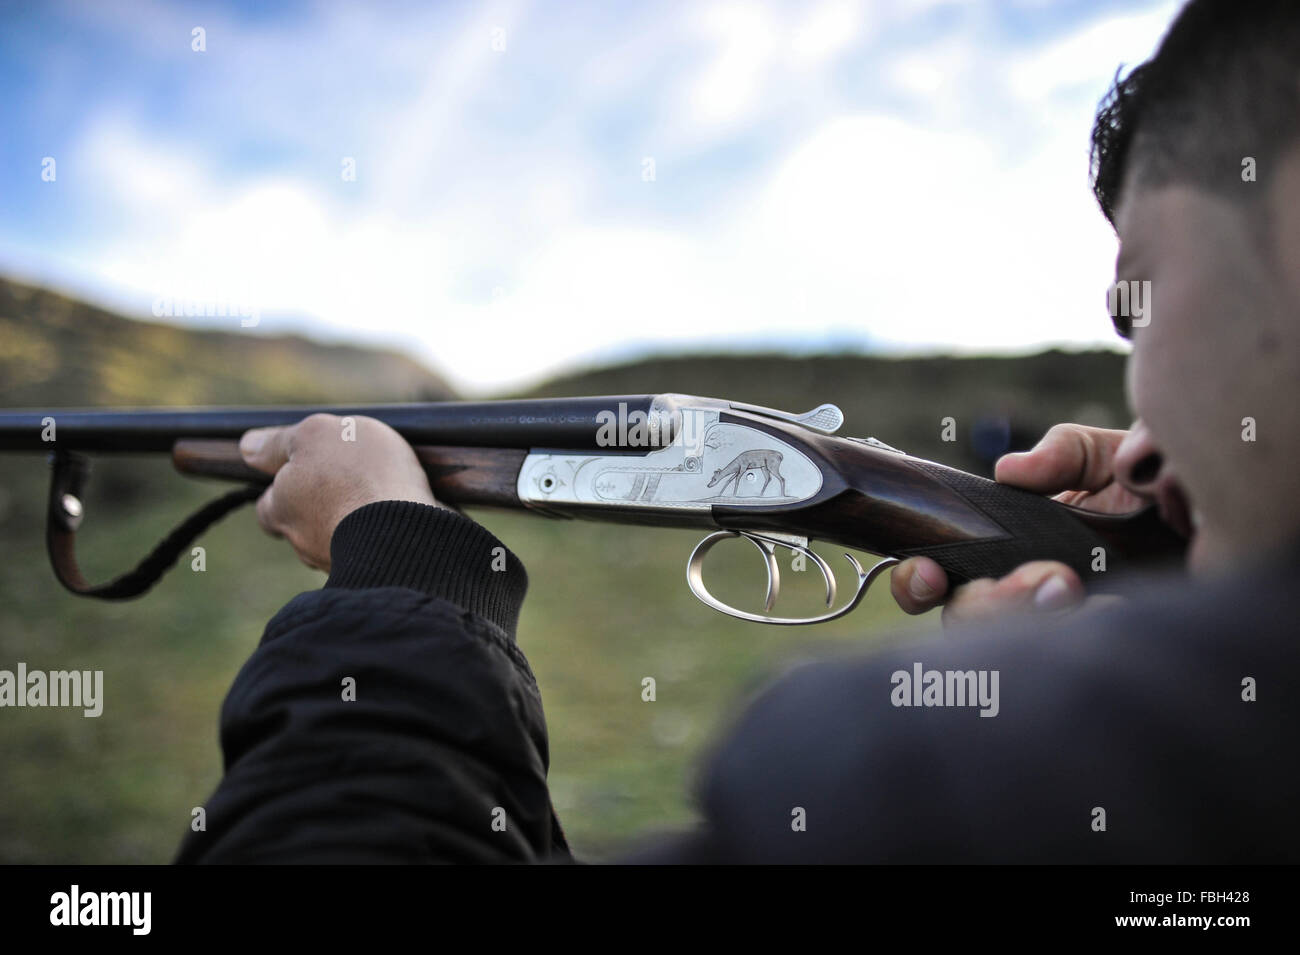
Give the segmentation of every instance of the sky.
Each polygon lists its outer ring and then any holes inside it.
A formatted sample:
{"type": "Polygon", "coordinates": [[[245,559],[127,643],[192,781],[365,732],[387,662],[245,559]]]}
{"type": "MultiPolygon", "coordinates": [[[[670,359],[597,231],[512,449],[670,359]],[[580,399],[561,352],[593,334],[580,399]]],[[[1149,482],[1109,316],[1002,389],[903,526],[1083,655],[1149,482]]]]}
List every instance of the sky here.
{"type": "Polygon", "coordinates": [[[1088,137],[1095,108],[1121,64],[1131,68],[1152,53],[1179,4],[1165,0],[805,0],[801,2],[193,2],[154,0],[0,3],[0,274],[58,289],[136,317],[154,316],[252,335],[293,334],[403,348],[469,394],[494,394],[589,364],[681,350],[1019,354],[1047,347],[1117,347],[1104,302],[1117,244],[1088,191],[1088,137]]]}

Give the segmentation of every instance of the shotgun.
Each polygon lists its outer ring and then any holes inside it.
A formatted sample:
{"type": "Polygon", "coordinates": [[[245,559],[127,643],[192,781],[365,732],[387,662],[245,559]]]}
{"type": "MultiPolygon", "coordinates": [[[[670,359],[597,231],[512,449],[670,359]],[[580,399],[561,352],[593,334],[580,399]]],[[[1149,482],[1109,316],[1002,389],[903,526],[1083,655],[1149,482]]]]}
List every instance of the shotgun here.
{"type": "Polygon", "coordinates": [[[873,438],[838,437],[844,414],[830,403],[799,415],[735,401],[675,394],[327,407],[0,411],[0,451],[46,451],[53,465],[47,514],[47,546],[55,575],[73,593],[106,599],[130,599],[147,591],[204,529],[232,509],[257,497],[272,477],[243,463],[236,441],[249,428],[292,424],[320,411],[346,419],[366,415],[389,424],[412,445],[438,500],[454,506],[521,508],[542,516],[688,528],[706,532],[687,560],[687,585],[705,605],[743,620],[786,625],[818,623],[839,618],[857,607],[875,577],[904,557],[926,555],[940,564],[954,583],[1004,574],[1027,560],[1052,559],[1073,567],[1092,590],[1105,590],[1134,567],[1177,559],[1186,544],[1149,508],[1122,516],[1090,512],[903,453],[873,438]],[[104,584],[91,585],[80,575],[74,537],[84,515],[83,490],[89,474],[88,453],[168,452],[180,473],[239,481],[240,487],[213,501],[180,525],[133,570],[104,584]],[[703,582],[704,557],[719,541],[739,537],[756,546],[767,567],[767,591],[762,614],[741,610],[716,599],[703,582]],[[825,576],[827,613],[799,618],[771,616],[780,590],[777,547],[802,555],[825,576]],[[808,545],[817,539],[884,557],[868,571],[847,553],[856,581],[852,595],[836,609],[836,574],[808,545]]]}

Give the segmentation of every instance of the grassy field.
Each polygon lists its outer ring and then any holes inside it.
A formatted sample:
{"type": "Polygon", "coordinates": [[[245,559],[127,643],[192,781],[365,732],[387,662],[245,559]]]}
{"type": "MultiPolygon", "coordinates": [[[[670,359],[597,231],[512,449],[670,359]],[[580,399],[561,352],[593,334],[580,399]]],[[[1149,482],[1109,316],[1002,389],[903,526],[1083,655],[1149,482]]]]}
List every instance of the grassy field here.
{"type": "MultiPolygon", "coordinates": [[[[48,569],[42,538],[47,466],[38,454],[0,458],[0,668],[104,670],[104,713],[93,720],[72,709],[0,709],[0,862],[166,862],[221,774],[217,719],[224,694],[270,618],[292,595],[319,587],[324,577],[299,565],[287,545],[260,534],[250,508],[236,513],[205,535],[206,571],[195,573],[185,561],[142,600],[120,603],[89,601],[64,593],[48,569]]],[[[472,512],[523,559],[531,580],[518,638],[539,679],[550,727],[552,791],[560,816],[580,857],[607,859],[641,835],[690,823],[692,769],[748,696],[785,666],[812,656],[861,652],[884,641],[907,640],[936,621],[908,618],[894,608],[883,585],[847,619],[816,628],[773,628],[731,620],[699,604],[685,586],[684,564],[698,537],[688,532],[551,521],[513,512],[472,512]],[[643,678],[656,679],[657,701],[642,702],[643,678]]],[[[1059,419],[1121,425],[1121,355],[1048,353],[1023,359],[923,359],[903,361],[848,356],[659,358],[564,378],[538,389],[540,394],[609,394],[667,391],[717,395],[801,411],[828,399],[845,407],[848,434],[868,435],[955,466],[988,471],[972,437],[980,420],[1002,420],[1011,446],[1023,446],[1059,419]],[[940,440],[940,420],[956,417],[961,441],[940,440]]],[[[284,338],[252,347],[238,335],[188,332],[141,323],[0,282],[0,405],[58,407],[122,403],[383,401],[437,394],[440,383],[397,355],[357,353],[284,338]],[[76,342],[83,331],[107,344],[98,350],[76,342]]],[[[182,516],[224,486],[179,478],[164,460],[100,459],[90,488],[80,550],[88,577],[99,581],[127,569],[182,516]]],[[[757,608],[764,576],[756,553],[718,549],[716,594],[757,608]]],[[[788,572],[782,612],[813,612],[818,580],[788,572]]],[[[822,547],[833,567],[848,567],[833,548],[822,547]]]]}
{"type": "MultiPolygon", "coordinates": [[[[11,670],[21,659],[32,669],[103,669],[105,713],[95,720],[68,709],[5,709],[0,772],[0,858],[7,862],[161,862],[170,859],[191,815],[220,779],[217,720],[221,700],[268,618],[294,594],[319,586],[322,576],[298,565],[286,545],[262,536],[249,509],[235,513],[205,537],[207,570],[199,574],[183,562],[145,599],[123,603],[90,602],[62,592],[46,565],[39,519],[44,462],[31,457],[3,461],[0,482],[9,494],[0,590],[0,660],[11,670]]],[[[689,532],[543,520],[513,513],[479,511],[474,515],[516,551],[530,571],[530,591],[518,633],[542,688],[551,734],[553,795],[574,847],[586,858],[605,858],[640,833],[690,822],[690,773],[703,749],[749,692],[783,665],[815,653],[858,649],[880,641],[888,625],[917,626],[892,608],[882,590],[845,621],[808,631],[764,627],[731,620],[699,604],[684,586],[684,562],[697,537],[689,532]],[[641,681],[649,675],[657,682],[657,701],[642,702],[641,681]]],[[[142,555],[172,520],[215,488],[174,478],[161,462],[111,462],[102,469],[130,473],[141,496],[124,503],[90,497],[83,549],[87,576],[101,580],[142,555]]],[[[718,592],[754,603],[762,585],[757,555],[720,553],[718,592]]],[[[809,610],[814,580],[791,583],[802,590],[809,610]]]]}

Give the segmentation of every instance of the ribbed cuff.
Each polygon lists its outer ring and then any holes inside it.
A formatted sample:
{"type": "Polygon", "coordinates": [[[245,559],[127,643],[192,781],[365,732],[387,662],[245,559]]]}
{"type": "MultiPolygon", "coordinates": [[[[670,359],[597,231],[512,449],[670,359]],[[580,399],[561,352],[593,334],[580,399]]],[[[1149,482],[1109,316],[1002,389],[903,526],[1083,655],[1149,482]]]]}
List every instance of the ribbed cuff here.
{"type": "Polygon", "coordinates": [[[338,525],[331,540],[331,573],[324,587],[338,589],[404,587],[447,600],[498,625],[512,640],[527,587],[527,575],[521,562],[495,536],[465,516],[448,509],[414,502],[387,501],[368,504],[347,515],[338,525]]]}

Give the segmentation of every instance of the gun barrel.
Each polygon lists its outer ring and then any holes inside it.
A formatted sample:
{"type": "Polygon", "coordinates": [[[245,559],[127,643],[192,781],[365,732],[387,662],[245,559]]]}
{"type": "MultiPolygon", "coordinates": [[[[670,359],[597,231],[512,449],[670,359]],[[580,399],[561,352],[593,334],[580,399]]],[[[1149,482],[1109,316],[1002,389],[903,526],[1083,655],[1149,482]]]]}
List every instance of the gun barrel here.
{"type": "Polygon", "coordinates": [[[211,408],[149,408],[98,410],[0,411],[0,451],[47,451],[55,449],[121,453],[170,451],[179,439],[236,439],[249,428],[291,425],[314,413],[323,412],[343,416],[369,416],[387,423],[414,445],[443,445],[526,449],[597,450],[602,415],[611,414],[621,421],[638,412],[650,417],[656,395],[635,395],[568,398],[368,405],[211,408]]]}

